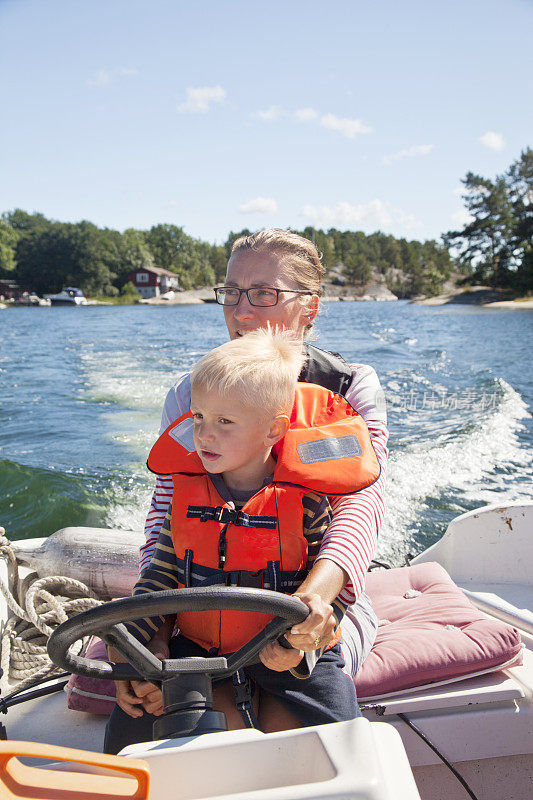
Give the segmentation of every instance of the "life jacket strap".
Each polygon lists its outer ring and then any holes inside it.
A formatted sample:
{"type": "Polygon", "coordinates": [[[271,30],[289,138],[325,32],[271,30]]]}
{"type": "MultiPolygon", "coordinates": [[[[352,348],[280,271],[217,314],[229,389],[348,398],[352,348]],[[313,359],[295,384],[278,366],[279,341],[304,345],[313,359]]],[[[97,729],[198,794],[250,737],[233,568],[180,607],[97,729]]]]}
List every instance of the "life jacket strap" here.
{"type": "Polygon", "coordinates": [[[255,572],[244,570],[221,570],[200,565],[193,561],[193,552],[189,549],[185,551],[184,558],[176,558],[178,582],[186,588],[221,585],[230,586],[238,586],[248,588],[259,588],[290,593],[295,592],[307,575],[307,569],[293,571],[281,570],[280,561],[268,561],[266,567],[255,572]]]}
{"type": "Polygon", "coordinates": [[[249,515],[242,511],[238,511],[226,506],[211,507],[207,506],[188,506],[186,514],[186,518],[199,518],[200,522],[215,521],[224,524],[232,524],[246,527],[275,529],[277,525],[277,517],[254,515],[249,515]]]}
{"type": "Polygon", "coordinates": [[[259,723],[254,711],[252,701],[252,682],[242,668],[232,675],[235,703],[237,709],[240,713],[247,728],[254,728],[260,730],[259,723]]]}

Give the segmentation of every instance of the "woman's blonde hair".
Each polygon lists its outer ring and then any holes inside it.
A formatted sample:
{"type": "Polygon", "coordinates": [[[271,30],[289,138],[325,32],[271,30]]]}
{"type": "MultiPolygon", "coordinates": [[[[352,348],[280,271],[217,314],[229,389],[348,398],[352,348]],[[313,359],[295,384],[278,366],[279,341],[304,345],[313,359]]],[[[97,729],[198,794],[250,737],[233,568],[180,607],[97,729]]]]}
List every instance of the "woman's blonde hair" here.
{"type": "Polygon", "coordinates": [[[199,360],[191,372],[191,389],[216,390],[222,397],[235,393],[245,406],[256,408],[266,418],[282,414],[290,414],[294,401],[296,384],[305,359],[302,343],[296,339],[292,331],[268,328],[251,331],[244,336],[225,343],[211,351],[199,360]]]}
{"type": "MultiPolygon", "coordinates": [[[[274,228],[259,231],[249,235],[238,238],[233,244],[231,257],[241,252],[251,250],[257,252],[267,251],[279,257],[288,277],[293,280],[300,289],[311,292],[319,297],[323,294],[322,283],[324,272],[324,268],[321,262],[321,257],[314,243],[298,234],[282,229],[274,228]]],[[[306,327],[306,332],[311,330],[314,323],[310,322],[306,327]]],[[[308,302],[305,296],[300,296],[302,303],[308,302]]]]}

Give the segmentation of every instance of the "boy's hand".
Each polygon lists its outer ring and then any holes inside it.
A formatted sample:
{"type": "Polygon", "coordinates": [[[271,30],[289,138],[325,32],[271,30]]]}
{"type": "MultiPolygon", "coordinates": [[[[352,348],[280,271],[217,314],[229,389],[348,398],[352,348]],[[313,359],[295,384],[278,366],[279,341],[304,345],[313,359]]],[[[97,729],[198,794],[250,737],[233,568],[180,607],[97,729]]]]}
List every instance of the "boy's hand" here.
{"type": "MultiPolygon", "coordinates": [[[[136,696],[142,698],[142,707],[148,713],[158,716],[163,713],[162,692],[160,688],[152,683],[147,681],[134,681],[132,683],[136,696]]],[[[169,658],[170,653],[168,641],[166,637],[161,637],[156,634],[151,641],[147,644],[147,648],[161,660],[169,658]]]]}
{"type": "Polygon", "coordinates": [[[143,699],[137,696],[132,685],[129,681],[115,681],[116,693],[116,700],[117,704],[125,713],[134,718],[142,717],[142,709],[138,706],[142,705],[143,699]]]}
{"type": "Polygon", "coordinates": [[[304,655],[303,651],[294,649],[290,650],[282,647],[276,640],[268,644],[260,651],[259,656],[262,663],[269,669],[280,672],[289,670],[297,666],[300,662],[304,655]]]}
{"type": "MultiPolygon", "coordinates": [[[[148,713],[158,716],[163,713],[162,696],[161,689],[150,681],[115,681],[117,700],[117,705],[131,717],[136,718],[142,716],[142,708],[148,713]]],[[[160,659],[165,659],[169,657],[169,645],[165,637],[156,636],[145,646],[160,659]]],[[[126,660],[113,648],[109,648],[110,660],[120,662],[126,660]]]]}
{"type": "Polygon", "coordinates": [[[319,594],[307,592],[295,592],[292,596],[297,597],[309,607],[310,612],[306,620],[292,627],[290,631],[285,635],[287,640],[294,647],[306,652],[310,652],[327,646],[333,637],[336,623],[332,606],[323,600],[319,594]]]}

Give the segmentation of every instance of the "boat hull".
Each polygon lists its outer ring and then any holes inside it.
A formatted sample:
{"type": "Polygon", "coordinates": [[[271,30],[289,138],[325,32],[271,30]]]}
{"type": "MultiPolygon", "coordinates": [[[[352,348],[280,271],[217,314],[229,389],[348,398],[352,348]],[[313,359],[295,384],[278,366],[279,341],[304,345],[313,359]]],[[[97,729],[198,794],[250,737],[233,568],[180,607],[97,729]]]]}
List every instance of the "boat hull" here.
{"type": "Polygon", "coordinates": [[[76,300],[51,299],[50,301],[52,306],[66,306],[75,307],[80,306],[87,305],[87,302],[80,302],[76,300]]]}
{"type": "MultiPolygon", "coordinates": [[[[481,800],[498,800],[509,797],[518,800],[530,800],[533,769],[533,638],[527,626],[533,604],[533,577],[529,573],[533,559],[533,503],[478,509],[455,519],[439,543],[418,556],[414,562],[439,561],[454,579],[485,612],[498,617],[499,610],[505,609],[505,619],[520,630],[525,647],[523,664],[448,685],[414,690],[393,698],[372,703],[363,710],[364,717],[371,725],[393,729],[400,735],[422,800],[462,800],[466,792],[436,755],[397,714],[404,714],[423,731],[464,777],[481,800]]],[[[42,741],[94,750],[101,748],[105,718],[67,710],[64,696],[56,695],[37,699],[11,709],[5,721],[8,736],[22,739],[42,737],[42,741]]],[[[210,734],[188,748],[196,759],[205,759],[204,749],[211,742],[215,761],[232,741],[237,748],[246,742],[255,747],[254,735],[264,742],[268,737],[243,731],[226,734],[210,734]],[[218,736],[227,737],[218,743],[218,736]]],[[[124,754],[151,760],[160,758],[161,746],[149,744],[128,749],[124,754]]],[[[276,800],[297,796],[285,785],[262,789],[261,797],[276,800]]],[[[293,734],[306,735],[318,728],[286,733],[283,746],[289,752],[293,734]]],[[[336,797],[374,797],[370,795],[345,793],[336,797]]],[[[254,798],[253,787],[246,783],[246,797],[254,798]]],[[[395,774],[389,761],[385,783],[395,774]]],[[[7,617],[6,601],[0,600],[3,619],[7,617]]],[[[342,748],[350,738],[345,736],[333,749],[342,748]]],[[[304,797],[328,797],[320,794],[300,794],[304,797]]],[[[0,560],[0,570],[7,574],[6,564],[0,560]]],[[[380,794],[380,799],[395,794],[380,794]]],[[[325,788],[327,780],[319,782],[325,788]]],[[[202,797],[217,797],[203,793],[202,797]]]]}

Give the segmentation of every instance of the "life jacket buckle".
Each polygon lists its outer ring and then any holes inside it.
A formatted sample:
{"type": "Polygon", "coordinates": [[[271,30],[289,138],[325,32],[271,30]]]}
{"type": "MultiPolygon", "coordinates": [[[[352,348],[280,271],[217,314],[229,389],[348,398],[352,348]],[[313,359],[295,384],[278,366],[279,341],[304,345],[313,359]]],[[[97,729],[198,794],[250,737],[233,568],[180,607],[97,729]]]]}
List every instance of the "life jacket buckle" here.
{"type": "Polygon", "coordinates": [[[238,572],[237,581],[237,586],[245,588],[252,588],[259,589],[263,588],[264,582],[265,569],[261,569],[256,572],[241,570],[238,572]]]}
{"type": "Polygon", "coordinates": [[[223,522],[224,511],[226,510],[224,506],[217,506],[219,507],[215,507],[213,517],[215,521],[219,522],[223,522]]]}
{"type": "Polygon", "coordinates": [[[250,679],[246,677],[244,683],[238,683],[233,685],[234,691],[235,704],[238,706],[247,704],[252,702],[253,693],[250,679]]]}
{"type": "Polygon", "coordinates": [[[233,523],[238,525],[237,521],[239,514],[235,509],[229,508],[225,506],[218,506],[213,509],[213,515],[212,519],[220,523],[227,524],[233,523]]]}

